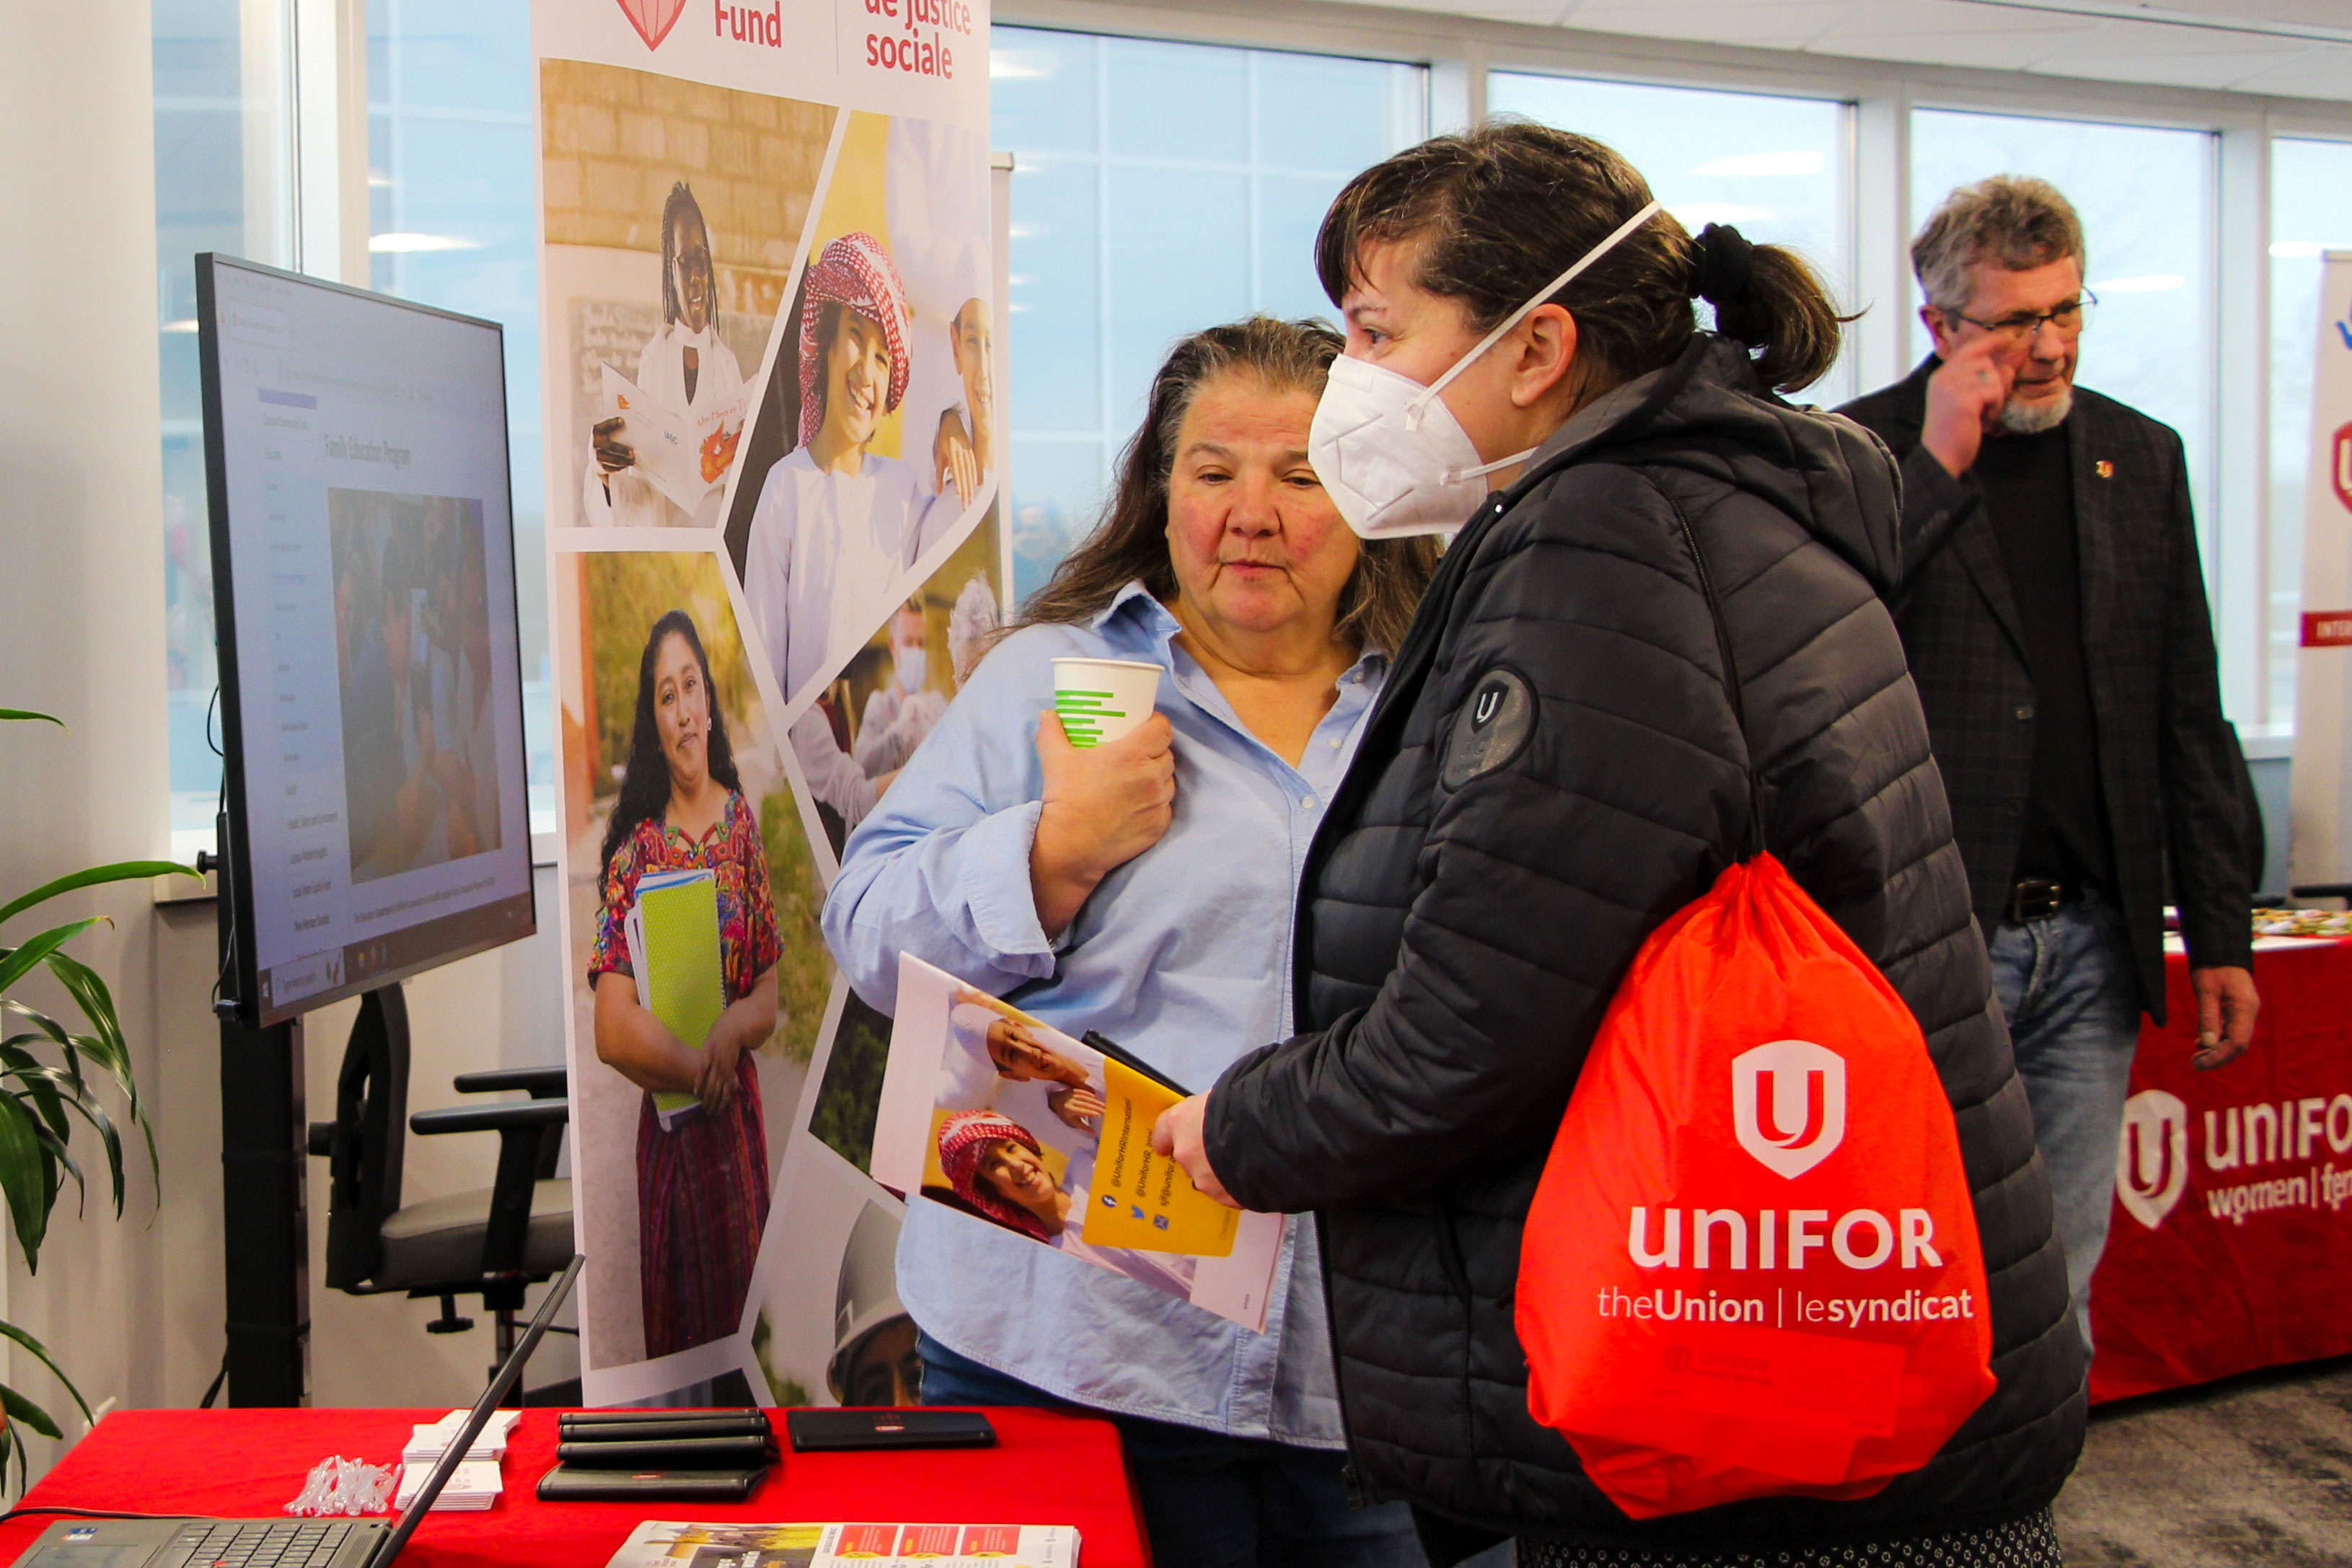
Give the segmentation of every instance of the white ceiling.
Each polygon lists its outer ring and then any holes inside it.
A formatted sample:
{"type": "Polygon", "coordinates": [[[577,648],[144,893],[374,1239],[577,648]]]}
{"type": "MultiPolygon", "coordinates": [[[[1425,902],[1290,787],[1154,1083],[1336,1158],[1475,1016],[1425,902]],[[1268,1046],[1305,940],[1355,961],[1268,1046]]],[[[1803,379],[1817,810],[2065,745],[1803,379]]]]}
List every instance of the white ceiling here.
{"type": "Polygon", "coordinates": [[[2352,101],[2352,0],[1388,0],[1412,8],[1585,30],[1904,62],[2019,70],[2054,75],[2352,101]]]}

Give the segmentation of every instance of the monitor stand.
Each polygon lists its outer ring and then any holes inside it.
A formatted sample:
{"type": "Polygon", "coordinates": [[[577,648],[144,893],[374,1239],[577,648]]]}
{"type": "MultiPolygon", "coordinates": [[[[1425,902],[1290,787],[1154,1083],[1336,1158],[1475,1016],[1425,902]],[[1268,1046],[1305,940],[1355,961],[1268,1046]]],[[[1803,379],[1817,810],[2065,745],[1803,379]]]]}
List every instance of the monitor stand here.
{"type": "MultiPolygon", "coordinates": [[[[309,1310],[303,1031],[301,1019],[256,1029],[224,1016],[219,1024],[227,1402],[231,1406],[291,1406],[308,1404],[309,1310]]],[[[219,916],[225,948],[234,917],[225,891],[219,916]]]]}

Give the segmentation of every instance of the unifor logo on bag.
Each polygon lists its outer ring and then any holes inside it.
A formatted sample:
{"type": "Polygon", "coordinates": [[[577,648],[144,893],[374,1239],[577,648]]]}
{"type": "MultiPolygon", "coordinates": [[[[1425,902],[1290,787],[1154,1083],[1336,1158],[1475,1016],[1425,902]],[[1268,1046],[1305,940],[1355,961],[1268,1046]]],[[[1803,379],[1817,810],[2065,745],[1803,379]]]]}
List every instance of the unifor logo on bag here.
{"type": "Polygon", "coordinates": [[[1736,1131],[1741,1147],[1780,1176],[1794,1179],[1829,1156],[1843,1140],[1846,1111],[1846,1079],[1844,1059],[1824,1047],[1804,1040],[1779,1040],[1755,1047],[1734,1059],[1731,1075],[1736,1131]]]}
{"type": "Polygon", "coordinates": [[[1949,1103],[1915,1018],[1882,974],[1769,854],[1727,869],[1709,893],[1668,920],[1638,953],[1592,1043],[1527,1220],[1514,1311],[1528,1362],[1530,1413],[1564,1435],[1594,1483],[1630,1516],[1643,1519],[1766,1495],[1864,1497],[1928,1461],[1992,1390],[1990,1312],[1974,1212],[1949,1103]]]}
{"type": "Polygon", "coordinates": [[[2148,1229],[2158,1227],[2182,1197],[2189,1175],[2189,1117],[2187,1105],[2177,1096],[2160,1089],[2147,1089],[2127,1100],[2117,1150],[2116,1188],[2119,1201],[2135,1220],[2148,1229]]]}

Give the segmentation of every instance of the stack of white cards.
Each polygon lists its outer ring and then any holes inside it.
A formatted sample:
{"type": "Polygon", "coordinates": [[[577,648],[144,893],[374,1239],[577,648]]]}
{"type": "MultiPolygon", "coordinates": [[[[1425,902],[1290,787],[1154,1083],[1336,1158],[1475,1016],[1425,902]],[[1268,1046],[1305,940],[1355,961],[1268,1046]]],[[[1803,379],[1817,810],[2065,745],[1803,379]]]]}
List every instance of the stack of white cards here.
{"type": "MultiPolygon", "coordinates": [[[[470,1411],[457,1410],[430,1424],[415,1426],[402,1458],[404,1463],[431,1465],[441,1458],[464,1426],[470,1411]]],[[[496,1410],[468,1448],[467,1461],[497,1460],[503,1458],[509,1435],[520,1418],[520,1410],[496,1410]]]]}
{"type": "MultiPolygon", "coordinates": [[[[478,1511],[488,1509],[503,1489],[499,1462],[520,1412],[501,1409],[491,1416],[433,1503],[431,1511],[478,1511]]],[[[404,1509],[427,1479],[462,1428],[469,1413],[459,1409],[431,1424],[415,1426],[403,1455],[403,1477],[394,1501],[394,1509],[404,1509]]]]}

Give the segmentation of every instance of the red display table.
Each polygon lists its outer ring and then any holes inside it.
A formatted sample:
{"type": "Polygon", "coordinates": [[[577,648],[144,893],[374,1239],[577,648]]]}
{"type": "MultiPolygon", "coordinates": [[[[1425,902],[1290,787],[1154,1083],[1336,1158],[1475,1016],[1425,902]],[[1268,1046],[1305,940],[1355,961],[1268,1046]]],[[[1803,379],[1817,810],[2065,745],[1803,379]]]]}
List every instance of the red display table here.
{"type": "Polygon", "coordinates": [[[2263,1003],[2252,1049],[2235,1064],[2207,1073],[2189,1066],[2198,1026],[2184,958],[2168,958],[2168,1025],[2143,1028],[2118,1162],[2117,1193],[2107,1247],[2092,1288],[2092,1316],[2096,1350],[2089,1390],[2095,1402],[2196,1384],[2256,1368],[2352,1352],[2352,942],[2284,940],[2261,944],[2252,963],[2263,1003]]]}
{"type": "MultiPolygon", "coordinates": [[[[1070,1523],[1081,1531],[1081,1568],[1145,1568],[1148,1563],[1116,1428],[1105,1421],[1030,1409],[989,1409],[1001,1442],[995,1448],[868,1454],[793,1454],[788,1449],[758,1494],[745,1503],[539,1503],[533,1489],[554,1460],[557,1411],[528,1410],[513,1431],[502,1467],[505,1492],[488,1511],[429,1514],[399,1559],[401,1568],[509,1568],[523,1564],[601,1568],[637,1522],[649,1518],[694,1521],[1070,1523]]],[[[61,1504],[86,1508],[258,1518],[278,1517],[313,1465],[331,1453],[394,1465],[414,1425],[439,1418],[444,1410],[286,1409],[120,1412],[107,1416],[24,1500],[25,1505],[61,1504]]],[[[51,1521],[36,1517],[0,1525],[0,1563],[13,1563],[51,1521]]]]}

